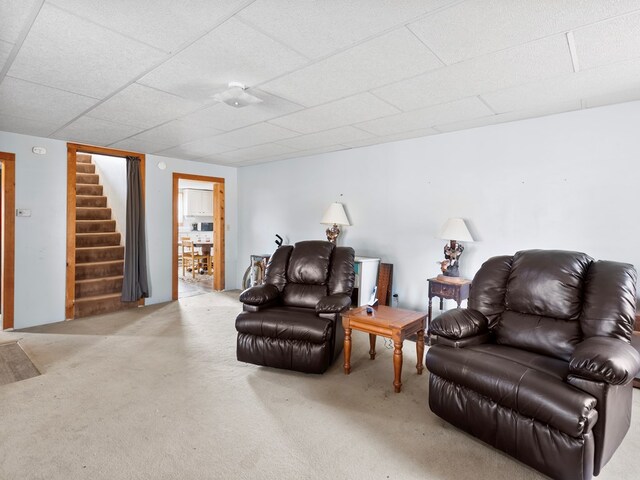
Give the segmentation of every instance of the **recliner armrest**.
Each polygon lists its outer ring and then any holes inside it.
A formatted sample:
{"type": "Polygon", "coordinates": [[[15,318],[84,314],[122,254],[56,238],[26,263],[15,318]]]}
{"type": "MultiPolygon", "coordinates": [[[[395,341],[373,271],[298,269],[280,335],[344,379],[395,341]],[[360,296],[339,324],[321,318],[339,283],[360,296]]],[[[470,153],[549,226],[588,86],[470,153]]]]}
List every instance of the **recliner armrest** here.
{"type": "Polygon", "coordinates": [[[344,294],[336,294],[332,295],[321,297],[316,305],[315,309],[317,314],[334,314],[339,313],[349,308],[351,304],[351,298],[344,294]]]}
{"type": "Polygon", "coordinates": [[[616,338],[600,336],[588,337],[576,346],[569,365],[570,374],[592,380],[604,382],[611,385],[625,385],[633,379],[640,369],[640,355],[629,343],[616,338]]]}
{"type": "Polygon", "coordinates": [[[478,311],[470,309],[457,308],[457,309],[447,311],[440,315],[430,322],[429,330],[429,334],[452,340],[458,340],[476,336],[483,335],[488,333],[488,320],[485,315],[478,311]]]}
{"type": "Polygon", "coordinates": [[[264,284],[251,287],[241,293],[240,298],[239,298],[242,303],[253,306],[260,306],[274,302],[280,297],[280,292],[276,286],[271,284],[264,284]]]}

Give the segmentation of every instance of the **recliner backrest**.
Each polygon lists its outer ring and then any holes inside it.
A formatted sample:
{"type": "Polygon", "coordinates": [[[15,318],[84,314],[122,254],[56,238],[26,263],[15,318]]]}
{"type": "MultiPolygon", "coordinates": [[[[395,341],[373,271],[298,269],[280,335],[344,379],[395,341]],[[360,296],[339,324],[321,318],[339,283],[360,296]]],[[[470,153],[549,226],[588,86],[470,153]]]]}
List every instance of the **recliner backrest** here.
{"type": "Polygon", "coordinates": [[[349,247],[336,247],[333,243],[326,241],[312,241],[301,241],[292,246],[280,246],[272,256],[267,267],[265,281],[278,287],[282,294],[282,301],[284,305],[309,308],[314,308],[317,303],[323,296],[339,293],[351,295],[355,276],[354,269],[354,250],[349,247]]]}
{"type": "Polygon", "coordinates": [[[554,250],[529,250],[517,252],[514,256],[495,257],[485,262],[474,278],[469,300],[469,307],[480,311],[487,316],[498,343],[513,346],[567,360],[571,357],[575,347],[585,336],[604,335],[630,340],[635,310],[635,294],[636,272],[632,265],[613,262],[594,262],[592,258],[583,253],[554,250]]]}

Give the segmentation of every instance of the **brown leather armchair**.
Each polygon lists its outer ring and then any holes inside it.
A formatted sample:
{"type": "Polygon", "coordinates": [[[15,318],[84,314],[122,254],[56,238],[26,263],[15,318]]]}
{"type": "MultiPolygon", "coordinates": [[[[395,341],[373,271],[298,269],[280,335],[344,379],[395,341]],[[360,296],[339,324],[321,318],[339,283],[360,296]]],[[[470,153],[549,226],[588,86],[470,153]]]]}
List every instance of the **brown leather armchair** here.
{"type": "Polygon", "coordinates": [[[340,322],[340,314],[350,307],[354,278],[354,250],[349,247],[337,247],[328,241],[304,241],[291,245],[278,247],[267,265],[265,284],[247,289],[240,296],[244,311],[236,318],[237,340],[237,360],[249,363],[310,373],[323,373],[333,362],[343,349],[344,331],[340,322]]]}
{"type": "Polygon", "coordinates": [[[430,333],[436,337],[436,344],[427,352],[426,365],[430,372],[429,404],[432,411],[445,420],[553,478],[586,480],[599,473],[621,443],[630,425],[633,379],[640,366],[640,356],[628,343],[633,329],[636,301],[636,272],[632,265],[607,261],[596,261],[581,252],[530,250],[492,258],[483,265],[474,278],[467,308],[448,311],[431,322],[430,333]]]}

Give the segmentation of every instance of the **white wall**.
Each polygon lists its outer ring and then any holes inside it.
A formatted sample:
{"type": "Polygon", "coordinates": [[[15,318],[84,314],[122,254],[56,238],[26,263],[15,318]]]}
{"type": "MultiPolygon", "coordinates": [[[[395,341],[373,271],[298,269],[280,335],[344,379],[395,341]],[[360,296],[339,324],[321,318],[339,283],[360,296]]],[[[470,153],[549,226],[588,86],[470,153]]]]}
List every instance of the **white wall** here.
{"type": "Polygon", "coordinates": [[[119,157],[112,157],[92,154],[92,160],[96,167],[96,172],[100,177],[100,182],[103,186],[103,193],[107,198],[107,204],[112,210],[112,218],[116,220],[116,229],[121,235],[121,245],[125,243],[126,225],[127,176],[127,164],[126,159],[119,157]]]}
{"type": "Polygon", "coordinates": [[[324,226],[319,224],[323,212],[341,193],[352,227],[346,227],[338,243],[353,246],[357,254],[377,256],[394,265],[394,291],[399,294],[400,307],[427,309],[427,278],[437,275],[445,241],[435,238],[448,217],[465,217],[477,242],[468,244],[461,260],[461,275],[471,278],[486,258],[530,248],[553,248],[583,251],[596,258],[630,262],[640,268],[640,224],[636,211],[640,198],[640,133],[640,101],[452,133],[254,166],[239,169],[239,276],[248,265],[249,254],[273,250],[275,232],[292,241],[324,238],[324,226]]]}
{"type": "MultiPolygon", "coordinates": [[[[32,210],[31,217],[16,217],[15,304],[15,329],[64,320],[66,264],[66,206],[67,160],[66,142],[58,140],[22,135],[0,131],[0,151],[16,154],[16,208],[27,208],[32,210]],[[34,155],[31,150],[33,146],[44,146],[47,150],[46,155],[34,155]]],[[[229,229],[226,233],[226,283],[229,289],[236,285],[237,255],[237,180],[236,169],[183,160],[147,155],[146,184],[147,243],[151,293],[148,304],[171,300],[172,218],[172,171],[220,177],[225,178],[225,196],[226,222],[229,229]],[[163,161],[169,166],[164,171],[156,168],[159,161],[163,161]]]]}

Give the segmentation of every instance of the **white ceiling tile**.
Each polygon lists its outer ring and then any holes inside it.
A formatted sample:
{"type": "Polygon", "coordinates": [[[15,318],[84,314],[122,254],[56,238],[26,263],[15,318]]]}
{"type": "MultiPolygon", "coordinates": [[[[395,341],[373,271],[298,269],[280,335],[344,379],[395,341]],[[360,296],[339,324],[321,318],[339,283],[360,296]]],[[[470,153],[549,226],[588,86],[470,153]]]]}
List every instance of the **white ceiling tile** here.
{"type": "Polygon", "coordinates": [[[236,150],[231,152],[211,156],[211,160],[218,158],[222,160],[232,161],[249,160],[272,157],[278,155],[294,152],[294,149],[281,145],[270,143],[236,150]]]}
{"type": "Polygon", "coordinates": [[[214,137],[210,137],[182,144],[159,152],[162,155],[180,158],[194,159],[219,153],[232,151],[235,149],[226,145],[222,145],[216,142],[214,137]]]}
{"type": "Polygon", "coordinates": [[[406,111],[490,92],[533,81],[573,72],[571,59],[565,35],[555,36],[449,66],[422,75],[373,90],[374,94],[401,109],[406,111]]]}
{"type": "Polygon", "coordinates": [[[396,134],[384,136],[375,136],[365,140],[350,142],[345,142],[344,144],[349,147],[355,148],[397,141],[409,139],[434,135],[440,133],[432,128],[420,128],[420,129],[403,132],[396,134]]]}
{"type": "Polygon", "coordinates": [[[338,127],[395,114],[399,112],[399,110],[369,93],[363,93],[325,104],[310,108],[272,120],[271,123],[302,133],[313,133],[338,127]]]}
{"type": "Polygon", "coordinates": [[[382,136],[394,135],[434,126],[440,124],[492,115],[493,113],[485,104],[476,97],[472,97],[452,102],[403,113],[358,124],[356,126],[375,135],[382,136]]]}
{"type": "Polygon", "coordinates": [[[5,131],[36,136],[47,137],[57,129],[61,125],[57,124],[44,122],[38,120],[25,118],[2,114],[0,114],[0,131],[5,131]]]}
{"type": "Polygon", "coordinates": [[[0,85],[0,115],[10,115],[62,126],[96,103],[95,99],[20,80],[7,76],[0,85]]]}
{"type": "Polygon", "coordinates": [[[249,147],[272,142],[293,137],[298,135],[298,133],[278,126],[267,123],[262,123],[251,126],[242,128],[237,130],[212,137],[212,140],[220,144],[238,148],[249,147]]]}
{"type": "Polygon", "coordinates": [[[303,135],[290,139],[278,141],[277,143],[299,150],[305,150],[328,147],[335,145],[358,141],[365,139],[370,139],[373,135],[369,133],[351,126],[347,126],[311,134],[303,135]]]}
{"type": "Polygon", "coordinates": [[[32,13],[40,2],[39,0],[0,0],[0,40],[12,43],[16,42],[32,13]]]}
{"type": "Polygon", "coordinates": [[[73,141],[83,143],[105,146],[139,132],[140,128],[87,117],[86,116],[78,119],[53,135],[54,138],[73,141]]]}
{"type": "Polygon", "coordinates": [[[524,1],[502,0],[468,0],[408,25],[444,62],[450,64],[485,54],[572,29],[640,8],[637,0],[621,0],[614,2],[605,2],[601,0],[546,0],[524,1]]]}
{"type": "Polygon", "coordinates": [[[2,70],[12,50],[13,46],[11,43],[3,41],[0,40],[0,70],[2,70]]]}
{"type": "Polygon", "coordinates": [[[98,98],[102,98],[129,82],[133,78],[164,58],[167,54],[90,23],[45,3],[9,71],[11,76],[72,92],[98,98]]]}
{"type": "Polygon", "coordinates": [[[139,1],[123,0],[47,0],[52,3],[71,12],[122,34],[170,52],[187,42],[192,40],[213,27],[223,18],[235,12],[246,1],[242,0],[227,0],[223,1],[201,0],[180,1],[170,0],[139,1]]]}
{"type": "MultiPolygon", "coordinates": [[[[190,126],[200,125],[209,128],[224,131],[230,131],[277,117],[301,110],[304,107],[261,91],[252,91],[252,94],[262,99],[262,103],[256,104],[241,108],[235,108],[223,103],[216,103],[211,106],[188,115],[178,120],[178,121],[190,126]]],[[[207,136],[217,133],[213,132],[207,136]]]]}
{"type": "Polygon", "coordinates": [[[258,0],[242,11],[239,16],[259,26],[264,31],[311,58],[318,58],[339,49],[347,47],[370,36],[384,31],[394,26],[403,24],[426,13],[452,3],[452,0],[404,0],[400,3],[396,0],[378,0],[374,2],[367,0],[258,0]]]}
{"type": "Polygon", "coordinates": [[[136,138],[129,138],[109,145],[109,147],[136,152],[143,153],[148,153],[153,154],[160,151],[166,150],[168,146],[151,142],[147,142],[135,139],[136,138]]]}
{"type": "Polygon", "coordinates": [[[571,111],[582,109],[582,104],[580,100],[575,100],[570,102],[555,103],[547,106],[542,106],[532,109],[506,113],[473,119],[433,126],[439,132],[450,132],[514,121],[530,118],[534,118],[571,111]]]}
{"type": "Polygon", "coordinates": [[[149,128],[184,115],[200,108],[200,104],[174,95],[136,84],[132,84],[128,87],[87,113],[91,117],[136,126],[143,128],[149,128]]]}
{"type": "Polygon", "coordinates": [[[227,88],[229,82],[234,81],[243,83],[250,87],[281,74],[299,67],[307,62],[305,58],[256,30],[235,19],[231,19],[219,27],[143,77],[139,83],[191,99],[202,100],[210,99],[213,95],[227,88]]]}
{"type": "Polygon", "coordinates": [[[624,61],[640,57],[640,13],[635,13],[586,27],[578,29],[573,32],[580,69],[587,69],[620,61],[624,61]]]}
{"type": "Polygon", "coordinates": [[[640,60],[619,63],[546,80],[532,83],[484,95],[482,97],[497,113],[501,113],[520,110],[534,109],[540,105],[548,105],[580,99],[625,92],[637,88],[640,75],[640,60]]]}
{"type": "Polygon", "coordinates": [[[313,106],[364,91],[437,68],[443,65],[407,28],[402,27],[314,64],[262,85],[260,88],[306,106],[313,106]]]}
{"type": "Polygon", "coordinates": [[[168,147],[219,134],[223,132],[199,121],[194,120],[191,114],[181,118],[143,132],[133,137],[137,140],[152,143],[164,144],[168,147]]]}
{"type": "Polygon", "coordinates": [[[582,102],[584,108],[589,108],[615,104],[640,100],[640,87],[629,90],[626,90],[613,93],[583,99],[582,102]]]}

